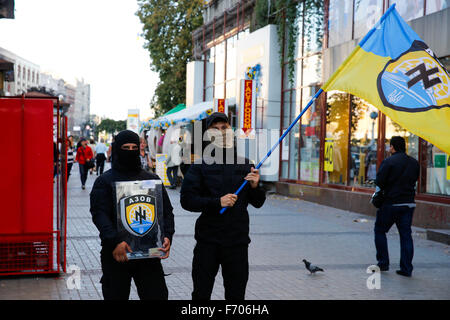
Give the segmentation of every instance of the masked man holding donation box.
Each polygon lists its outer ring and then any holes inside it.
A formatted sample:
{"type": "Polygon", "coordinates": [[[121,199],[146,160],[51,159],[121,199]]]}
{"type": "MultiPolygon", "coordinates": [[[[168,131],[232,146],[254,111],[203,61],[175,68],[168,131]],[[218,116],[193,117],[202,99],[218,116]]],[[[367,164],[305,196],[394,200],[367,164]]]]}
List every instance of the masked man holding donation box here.
{"type": "Polygon", "coordinates": [[[223,275],[226,300],[243,300],[249,275],[248,255],[249,235],[249,215],[247,209],[248,204],[260,209],[265,200],[265,192],[259,185],[259,173],[247,158],[237,157],[234,142],[234,134],[228,122],[228,117],[223,113],[215,112],[207,118],[207,133],[211,138],[211,144],[203,150],[203,159],[191,165],[184,179],[181,190],[181,204],[184,209],[195,212],[202,212],[195,225],[195,238],[197,242],[194,252],[192,273],[193,285],[192,300],[209,300],[211,295],[216,275],[221,265],[223,275]],[[238,196],[233,194],[239,187],[245,179],[249,182],[238,196]],[[228,207],[224,214],[220,213],[222,207],[228,207]]]}
{"type": "MultiPolygon", "coordinates": [[[[96,179],[90,195],[91,212],[93,221],[99,231],[102,244],[101,260],[103,275],[101,279],[103,296],[105,300],[128,299],[131,285],[131,278],[134,279],[140,299],[149,299],[164,300],[168,299],[168,292],[160,259],[154,258],[128,260],[127,253],[132,251],[129,245],[117,230],[117,215],[114,202],[114,190],[113,186],[116,181],[159,180],[158,176],[142,169],[139,154],[139,136],[132,131],[126,130],[119,133],[116,137],[112,149],[113,158],[112,168],[96,179]]],[[[171,242],[174,231],[174,219],[172,205],[165,189],[163,187],[163,212],[160,216],[163,220],[164,231],[163,229],[164,242],[161,251],[166,254],[160,258],[164,259],[169,256],[171,242]]]]}

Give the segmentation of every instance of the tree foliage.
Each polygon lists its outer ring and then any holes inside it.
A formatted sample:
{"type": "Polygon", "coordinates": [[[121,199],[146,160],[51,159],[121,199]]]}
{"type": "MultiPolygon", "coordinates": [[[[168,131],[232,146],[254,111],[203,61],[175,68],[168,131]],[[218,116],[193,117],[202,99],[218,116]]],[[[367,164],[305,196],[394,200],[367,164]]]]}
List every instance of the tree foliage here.
{"type": "Polygon", "coordinates": [[[114,134],[114,133],[122,131],[126,129],[126,120],[118,120],[118,121],[111,119],[103,119],[100,124],[96,126],[96,132],[97,134],[103,131],[106,131],[107,133],[114,134]]]}
{"type": "Polygon", "coordinates": [[[276,0],[256,0],[255,4],[255,8],[253,12],[252,17],[250,28],[251,32],[258,30],[260,28],[264,27],[269,24],[276,24],[276,20],[273,14],[276,9],[276,0]]]}
{"type": "Polygon", "coordinates": [[[160,81],[157,86],[151,105],[155,110],[156,116],[165,113],[179,103],[184,103],[186,98],[186,64],[190,61],[192,54],[192,31],[199,27],[203,24],[202,10],[203,4],[203,0],[138,0],[139,9],[136,14],[139,18],[143,25],[143,36],[146,41],[144,46],[149,52],[152,63],[150,68],[159,74],[160,81]]]}

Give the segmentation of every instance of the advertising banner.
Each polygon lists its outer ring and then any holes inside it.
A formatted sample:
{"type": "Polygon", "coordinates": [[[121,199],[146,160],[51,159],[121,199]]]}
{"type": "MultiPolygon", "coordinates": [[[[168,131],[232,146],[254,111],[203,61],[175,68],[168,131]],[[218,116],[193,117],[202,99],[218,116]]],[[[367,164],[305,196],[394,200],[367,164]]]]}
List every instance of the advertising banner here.
{"type": "Polygon", "coordinates": [[[130,130],[136,132],[138,135],[139,133],[140,126],[139,119],[139,109],[130,109],[128,110],[127,125],[127,130],[130,130]]]}
{"type": "Polygon", "coordinates": [[[156,154],[156,173],[160,178],[164,185],[165,186],[170,186],[170,183],[167,176],[167,165],[166,167],[167,154],[156,154]]]}
{"type": "Polygon", "coordinates": [[[254,139],[256,134],[255,131],[255,127],[256,95],[255,82],[252,80],[241,80],[241,89],[240,112],[240,123],[239,138],[247,138],[254,139]]]}
{"type": "Polygon", "coordinates": [[[228,117],[228,100],[226,99],[215,99],[214,102],[214,112],[220,112],[226,114],[228,117]]]}

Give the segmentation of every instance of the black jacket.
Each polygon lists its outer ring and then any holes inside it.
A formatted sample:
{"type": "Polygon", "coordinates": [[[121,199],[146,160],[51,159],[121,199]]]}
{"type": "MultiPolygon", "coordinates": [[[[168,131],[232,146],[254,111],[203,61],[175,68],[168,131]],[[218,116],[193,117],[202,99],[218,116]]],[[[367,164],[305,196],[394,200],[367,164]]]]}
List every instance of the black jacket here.
{"type": "Polygon", "coordinates": [[[418,161],[402,152],[396,152],[390,157],[384,160],[381,164],[376,177],[376,185],[378,186],[384,191],[385,199],[384,204],[414,203],[415,189],[416,182],[419,176],[419,165],[418,161]]]}
{"type": "Polygon", "coordinates": [[[223,214],[220,214],[221,206],[219,198],[229,193],[234,193],[244,181],[244,177],[251,171],[250,167],[254,167],[247,159],[235,157],[235,164],[224,164],[212,163],[208,161],[191,165],[183,181],[180,198],[182,207],[186,210],[196,212],[201,212],[201,216],[197,219],[195,227],[195,240],[204,242],[227,246],[250,243],[249,232],[249,218],[247,207],[249,203],[258,209],[264,204],[265,198],[265,191],[259,186],[254,189],[250,187],[249,182],[245,187],[238,195],[238,199],[233,207],[228,208],[223,214]]]}
{"type": "MultiPolygon", "coordinates": [[[[117,218],[114,207],[113,183],[116,181],[154,180],[160,179],[157,175],[141,170],[138,172],[125,172],[113,169],[107,171],[96,179],[90,194],[90,210],[93,221],[100,233],[101,242],[103,247],[107,247],[109,250],[113,250],[118,244],[124,240],[119,235],[117,231],[117,218]]],[[[167,193],[163,185],[163,204],[164,234],[172,243],[172,237],[174,233],[174,221],[173,208],[167,193]]]]}

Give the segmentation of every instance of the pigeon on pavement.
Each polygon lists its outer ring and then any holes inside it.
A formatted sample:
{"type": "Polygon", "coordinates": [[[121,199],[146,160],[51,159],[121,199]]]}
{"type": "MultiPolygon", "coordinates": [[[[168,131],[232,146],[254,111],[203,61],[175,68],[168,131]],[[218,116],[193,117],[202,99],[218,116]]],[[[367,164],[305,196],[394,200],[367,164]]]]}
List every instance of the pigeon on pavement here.
{"type": "Polygon", "coordinates": [[[313,265],[305,259],[301,260],[303,261],[307,270],[310,271],[311,274],[315,274],[314,273],[319,271],[323,272],[325,271],[321,268],[317,266],[313,265]]]}

